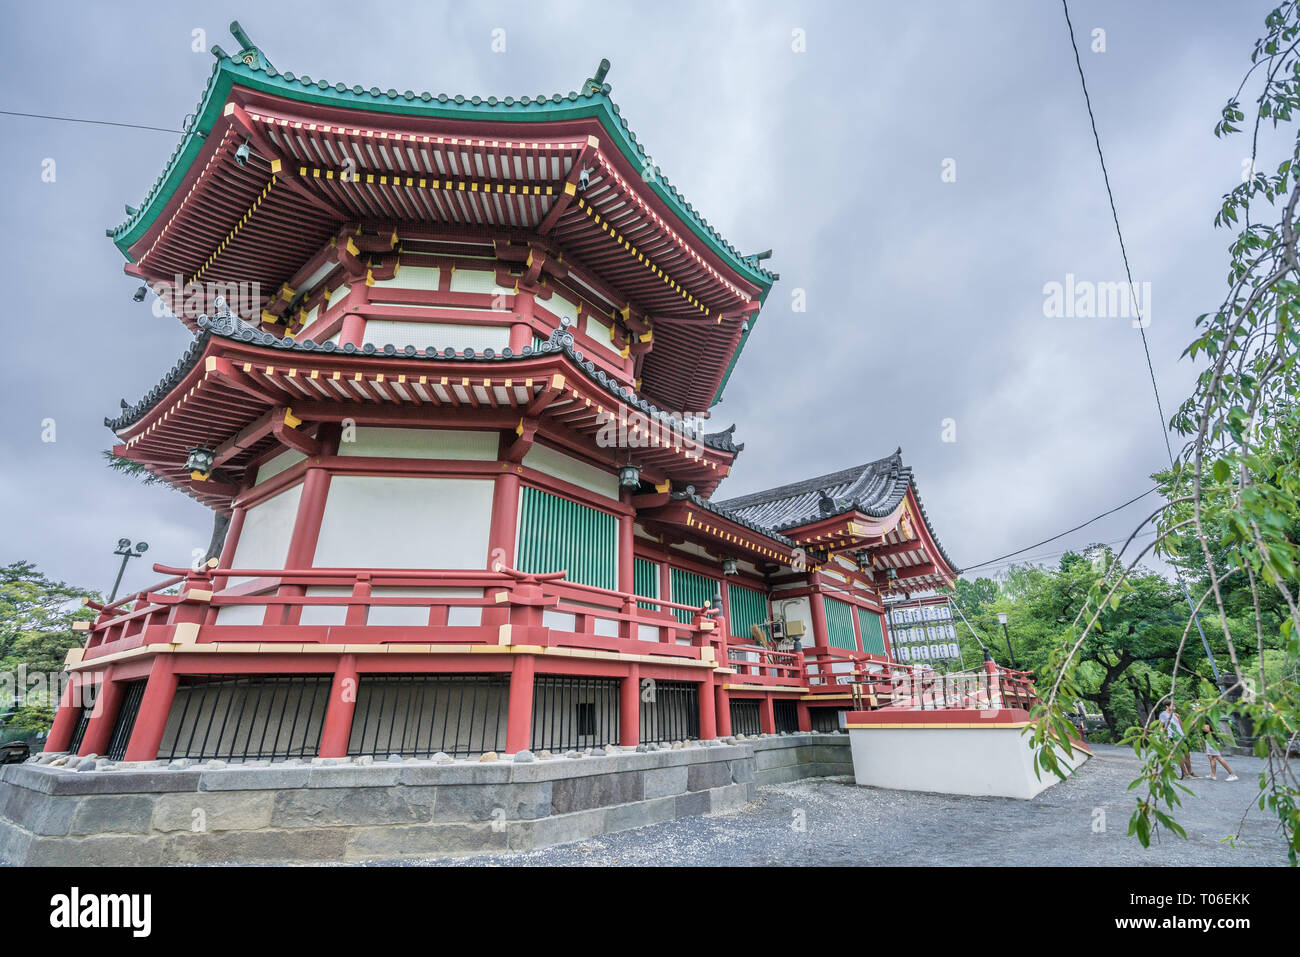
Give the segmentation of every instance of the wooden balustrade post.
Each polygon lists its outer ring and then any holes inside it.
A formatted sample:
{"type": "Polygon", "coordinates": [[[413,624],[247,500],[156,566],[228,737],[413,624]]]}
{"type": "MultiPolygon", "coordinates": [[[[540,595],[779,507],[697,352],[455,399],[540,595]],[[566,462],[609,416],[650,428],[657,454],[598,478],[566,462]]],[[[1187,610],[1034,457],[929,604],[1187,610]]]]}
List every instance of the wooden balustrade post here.
{"type": "MultiPolygon", "coordinates": [[[[364,626],[368,621],[369,602],[355,602],[348,605],[345,620],[346,626],[364,626]]],[[[370,598],[372,594],[372,576],[368,573],[359,573],[353,587],[352,598],[370,598]]],[[[337,755],[325,755],[321,756],[339,756],[337,755]]]]}

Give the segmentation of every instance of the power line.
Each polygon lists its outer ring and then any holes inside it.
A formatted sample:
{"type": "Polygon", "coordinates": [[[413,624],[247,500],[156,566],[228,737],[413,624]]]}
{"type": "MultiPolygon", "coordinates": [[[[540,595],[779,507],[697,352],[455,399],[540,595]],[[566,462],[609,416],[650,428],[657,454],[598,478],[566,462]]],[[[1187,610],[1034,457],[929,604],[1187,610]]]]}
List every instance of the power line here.
{"type": "Polygon", "coordinates": [[[8,110],[0,110],[0,115],[42,119],[55,121],[88,124],[173,133],[203,135],[199,132],[186,130],[104,120],[32,113],[8,110]]]}
{"type": "MultiPolygon", "coordinates": [[[[1112,191],[1077,44],[1068,8],[1068,0],[1062,0],[1063,9],[1099,160],[1128,281],[1130,294],[1133,302],[1161,426],[1161,430],[1171,470],[1175,467],[1167,422],[1162,405],[1143,323],[1112,191]]],[[[1193,620],[1196,626],[1216,681],[1221,681],[1218,667],[1203,628],[1197,608],[1181,576],[1177,575],[1177,580],[1182,589],[1193,620]]]]}
{"type": "Polygon", "coordinates": [[[1122,504],[1098,515],[1081,524],[1036,543],[976,565],[967,566],[962,569],[963,574],[972,570],[984,567],[1052,542],[1066,535],[1079,530],[1136,502],[1153,492],[1158,490],[1159,486],[1155,486],[1122,504]]]}
{"type": "Polygon", "coordinates": [[[1175,465],[1168,434],[1168,428],[1157,384],[1146,335],[1119,220],[1093,110],[1069,13],[1067,0],[1062,0],[1065,16],[1096,149],[1100,164],[1114,224],[1121,252],[1132,301],[1138,321],[1138,326],[1161,425],[1161,429],[1171,468],[1175,465]]]}

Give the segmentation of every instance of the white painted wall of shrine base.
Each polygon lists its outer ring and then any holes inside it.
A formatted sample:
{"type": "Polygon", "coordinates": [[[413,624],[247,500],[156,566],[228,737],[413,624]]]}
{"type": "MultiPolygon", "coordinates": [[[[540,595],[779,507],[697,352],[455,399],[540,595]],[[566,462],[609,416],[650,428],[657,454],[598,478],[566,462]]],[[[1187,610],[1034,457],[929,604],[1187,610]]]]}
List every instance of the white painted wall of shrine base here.
{"type": "MultiPolygon", "coordinates": [[[[1039,779],[1033,765],[1034,751],[1019,727],[959,728],[920,727],[912,728],[849,728],[855,779],[858,785],[898,790],[1029,799],[1061,780],[1046,770],[1039,779]]],[[[1076,750],[1070,759],[1063,759],[1072,771],[1089,758],[1086,753],[1076,750]]]]}

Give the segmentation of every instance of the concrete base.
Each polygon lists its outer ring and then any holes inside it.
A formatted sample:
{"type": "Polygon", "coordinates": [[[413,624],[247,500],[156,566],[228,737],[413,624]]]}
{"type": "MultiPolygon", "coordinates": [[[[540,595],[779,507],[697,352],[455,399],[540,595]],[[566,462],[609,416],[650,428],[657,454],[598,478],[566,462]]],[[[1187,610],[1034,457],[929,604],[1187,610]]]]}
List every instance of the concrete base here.
{"type": "MultiPolygon", "coordinates": [[[[927,725],[884,725],[850,727],[849,732],[856,784],[879,788],[981,796],[996,796],[1029,799],[1060,780],[1054,773],[1043,771],[1040,776],[1034,771],[1034,751],[1021,725],[996,727],[927,725]]],[[[1090,757],[1086,751],[1076,750],[1070,758],[1061,758],[1071,771],[1090,757]]]]}
{"type": "Polygon", "coordinates": [[[150,762],[124,767],[80,759],[77,770],[35,763],[5,766],[0,774],[0,860],[17,865],[152,865],[241,862],[338,862],[398,859],[538,848],[693,815],[732,811],[753,800],[756,783],[847,772],[847,736],[800,734],[691,744],[674,749],[528,761],[459,761],[444,763],[413,759],[360,763],[347,759],[183,766],[184,762],[150,762]]]}

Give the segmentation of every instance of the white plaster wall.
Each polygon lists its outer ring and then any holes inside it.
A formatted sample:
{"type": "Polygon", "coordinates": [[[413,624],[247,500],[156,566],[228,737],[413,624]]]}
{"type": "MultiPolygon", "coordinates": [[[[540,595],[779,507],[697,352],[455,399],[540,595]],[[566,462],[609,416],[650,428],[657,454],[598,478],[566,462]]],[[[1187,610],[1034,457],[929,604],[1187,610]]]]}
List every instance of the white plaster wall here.
{"type": "MultiPolygon", "coordinates": [[[[232,567],[254,569],[283,569],[303,487],[299,483],[250,508],[246,512],[232,561],[232,567]]],[[[239,584],[233,580],[229,584],[239,584]]]]}
{"type": "Polygon", "coordinates": [[[457,269],[452,274],[450,284],[450,291],[457,292],[482,293],[495,295],[514,296],[514,288],[497,285],[495,277],[495,271],[483,270],[457,269]]]}
{"type": "MultiPolygon", "coordinates": [[[[1046,771],[1039,779],[1033,769],[1033,751],[1021,728],[929,728],[913,729],[849,729],[856,784],[880,788],[982,796],[999,796],[1030,799],[1060,779],[1046,771]]],[[[1087,759],[1086,753],[1076,751],[1069,763],[1072,769],[1087,759]]]]}
{"type": "Polygon", "coordinates": [[[316,567],[437,568],[485,568],[491,516],[493,482],[486,480],[335,475],[331,482],[314,561],[316,567]]]}
{"type": "Polygon", "coordinates": [[[450,348],[460,351],[472,347],[479,353],[489,346],[498,352],[509,345],[510,329],[505,325],[481,325],[378,319],[366,321],[362,344],[372,344],[381,348],[389,343],[402,350],[408,344],[422,351],[431,346],[439,350],[450,348]]]}
{"type": "Polygon", "coordinates": [[[522,464],[545,474],[615,500],[619,498],[618,476],[540,444],[534,444],[524,457],[522,464]]]}
{"type": "Polygon", "coordinates": [[[432,459],[496,461],[498,448],[497,433],[478,431],[357,426],[353,441],[339,443],[340,456],[357,456],[432,459]]]}
{"type": "Polygon", "coordinates": [[[304,454],[293,449],[289,449],[267,460],[258,467],[255,485],[259,485],[275,475],[279,474],[306,458],[304,454]]]}
{"type": "Polygon", "coordinates": [[[371,289],[392,288],[426,290],[437,290],[439,286],[439,269],[435,267],[401,265],[392,279],[380,280],[375,280],[371,289]]]}

